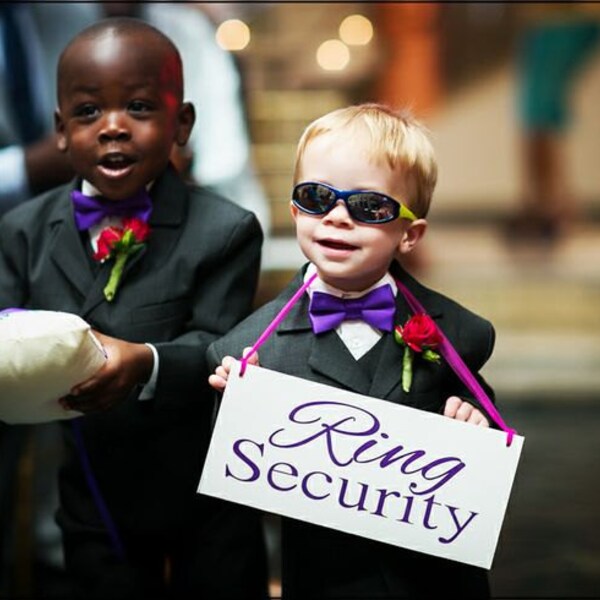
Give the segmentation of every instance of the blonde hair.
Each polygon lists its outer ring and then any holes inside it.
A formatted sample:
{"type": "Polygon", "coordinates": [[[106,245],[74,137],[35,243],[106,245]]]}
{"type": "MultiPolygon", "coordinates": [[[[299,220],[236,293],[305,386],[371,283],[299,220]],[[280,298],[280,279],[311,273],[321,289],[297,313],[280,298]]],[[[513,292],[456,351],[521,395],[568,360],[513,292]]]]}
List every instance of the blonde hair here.
{"type": "Polygon", "coordinates": [[[386,161],[393,170],[398,170],[400,176],[405,177],[411,194],[410,198],[403,199],[418,217],[425,217],[428,213],[437,179],[437,165],[432,145],[425,127],[407,111],[395,111],[384,105],[373,103],[364,103],[335,110],[317,119],[307,126],[298,142],[294,171],[294,185],[298,183],[302,161],[307,145],[318,136],[328,133],[338,133],[342,130],[348,134],[348,143],[350,143],[352,132],[361,129],[369,131],[371,142],[366,150],[369,160],[376,162],[386,161]]]}

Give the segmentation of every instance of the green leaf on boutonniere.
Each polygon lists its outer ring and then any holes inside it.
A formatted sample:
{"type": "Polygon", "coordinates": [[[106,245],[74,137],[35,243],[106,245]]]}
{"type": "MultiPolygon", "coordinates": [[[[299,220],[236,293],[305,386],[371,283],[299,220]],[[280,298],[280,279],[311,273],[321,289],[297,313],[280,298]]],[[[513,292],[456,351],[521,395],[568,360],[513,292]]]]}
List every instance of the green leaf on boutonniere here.
{"type": "Polygon", "coordinates": [[[103,291],[107,301],[112,302],[115,296],[128,258],[136,253],[145,246],[145,242],[150,232],[148,224],[140,219],[133,218],[124,221],[123,227],[108,227],[102,230],[97,242],[98,248],[94,255],[94,259],[101,262],[113,258],[115,261],[110,273],[109,279],[103,291]]]}
{"type": "Polygon", "coordinates": [[[434,321],[427,314],[419,314],[411,317],[404,326],[399,325],[394,328],[394,338],[396,342],[404,347],[402,366],[402,387],[405,392],[409,392],[412,384],[413,374],[413,362],[415,356],[422,356],[424,360],[436,363],[440,363],[440,355],[432,349],[437,347],[442,340],[442,337],[436,326],[434,321]]]}
{"type": "Polygon", "coordinates": [[[412,373],[413,351],[407,346],[405,346],[403,355],[402,370],[402,388],[407,394],[410,390],[412,382],[412,373]]]}
{"type": "Polygon", "coordinates": [[[436,352],[430,349],[427,349],[423,351],[422,355],[424,359],[430,362],[439,363],[441,359],[440,355],[436,352]]]}

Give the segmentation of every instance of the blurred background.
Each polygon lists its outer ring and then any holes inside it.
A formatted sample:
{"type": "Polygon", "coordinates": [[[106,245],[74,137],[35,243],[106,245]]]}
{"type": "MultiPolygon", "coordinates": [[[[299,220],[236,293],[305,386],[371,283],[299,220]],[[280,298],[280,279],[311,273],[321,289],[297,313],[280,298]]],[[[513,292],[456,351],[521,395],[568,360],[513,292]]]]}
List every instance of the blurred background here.
{"type": "MultiPolygon", "coordinates": [[[[247,125],[249,162],[268,209],[261,220],[267,231],[257,306],[275,296],[304,261],[295,243],[288,209],[296,143],[304,127],[317,116],[350,103],[377,101],[410,108],[429,127],[439,163],[439,180],[429,218],[430,228],[421,247],[407,268],[424,283],[446,294],[494,322],[497,333],[496,351],[483,373],[495,389],[501,414],[525,439],[524,450],[491,575],[493,596],[497,598],[600,598],[600,394],[600,73],[600,5],[583,3],[320,3],[266,2],[190,3],[186,5],[210,19],[217,44],[231,55],[241,80],[239,99],[247,125]]],[[[28,518],[24,514],[20,547],[15,552],[20,568],[20,591],[25,594],[38,587],[28,566],[28,518]]],[[[274,552],[273,593],[277,595],[277,566],[274,552]]]]}

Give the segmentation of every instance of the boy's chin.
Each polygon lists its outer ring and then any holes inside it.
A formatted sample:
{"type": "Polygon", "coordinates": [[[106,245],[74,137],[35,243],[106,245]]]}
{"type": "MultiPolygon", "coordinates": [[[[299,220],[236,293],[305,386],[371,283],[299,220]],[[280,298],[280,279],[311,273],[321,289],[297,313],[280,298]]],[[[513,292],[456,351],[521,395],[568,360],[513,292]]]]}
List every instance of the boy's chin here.
{"type": "Polygon", "coordinates": [[[141,183],[138,185],[128,181],[126,186],[119,182],[111,182],[99,181],[97,182],[91,182],[93,186],[97,189],[101,196],[106,199],[112,201],[120,201],[135,195],[145,186],[141,183]]]}
{"type": "Polygon", "coordinates": [[[320,280],[329,286],[345,292],[361,292],[367,289],[379,281],[385,274],[385,272],[379,275],[366,276],[362,277],[354,277],[350,275],[336,274],[325,272],[318,268],[317,269],[320,280]]]}

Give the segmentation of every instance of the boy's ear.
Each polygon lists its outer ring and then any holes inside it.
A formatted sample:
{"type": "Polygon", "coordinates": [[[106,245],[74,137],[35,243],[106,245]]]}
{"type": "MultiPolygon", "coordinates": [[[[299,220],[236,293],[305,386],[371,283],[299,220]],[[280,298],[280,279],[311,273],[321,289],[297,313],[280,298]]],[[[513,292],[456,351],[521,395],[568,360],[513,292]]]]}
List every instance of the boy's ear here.
{"type": "Polygon", "coordinates": [[[60,152],[67,152],[68,146],[67,139],[65,133],[65,126],[60,111],[56,108],[54,115],[55,131],[57,135],[57,147],[60,152]]]}
{"type": "Polygon", "coordinates": [[[418,219],[410,223],[410,224],[403,233],[398,246],[399,255],[407,254],[412,251],[417,244],[423,237],[426,231],[428,224],[425,219],[418,219]]]}
{"type": "Polygon", "coordinates": [[[290,212],[293,220],[296,222],[299,210],[290,200],[290,212]]]}
{"type": "Polygon", "coordinates": [[[185,146],[188,141],[195,122],[195,110],[193,104],[189,102],[183,102],[180,108],[177,117],[177,128],[175,138],[175,143],[179,146],[185,146]]]}

